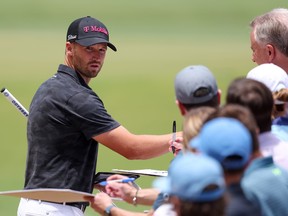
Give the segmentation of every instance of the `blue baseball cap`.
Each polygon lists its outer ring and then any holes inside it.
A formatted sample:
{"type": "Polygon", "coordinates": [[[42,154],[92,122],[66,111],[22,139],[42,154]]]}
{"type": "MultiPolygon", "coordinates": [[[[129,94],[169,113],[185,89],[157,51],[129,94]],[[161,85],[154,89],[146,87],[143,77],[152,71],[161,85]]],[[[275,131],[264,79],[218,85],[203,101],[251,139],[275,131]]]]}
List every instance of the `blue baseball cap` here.
{"type": "Polygon", "coordinates": [[[202,154],[186,153],[182,155],[177,155],[171,163],[168,172],[168,176],[156,179],[153,183],[154,187],[159,189],[161,192],[176,196],[185,201],[204,202],[208,202],[216,200],[223,196],[225,189],[225,183],[222,168],[219,162],[209,156],[202,154]],[[211,185],[216,186],[208,190],[207,187],[211,185]]]}
{"type": "Polygon", "coordinates": [[[218,89],[215,77],[210,70],[206,66],[200,65],[191,65],[186,67],[179,72],[176,76],[174,82],[175,94],[178,101],[184,104],[197,104],[207,102],[211,100],[218,93],[218,89]]]}
{"type": "Polygon", "coordinates": [[[244,167],[248,162],[250,158],[252,151],[252,138],[250,133],[248,129],[238,120],[234,118],[220,117],[209,121],[204,124],[199,134],[193,139],[189,142],[189,146],[197,149],[201,152],[206,154],[214,158],[222,164],[223,168],[230,170],[238,170],[244,167]]]}

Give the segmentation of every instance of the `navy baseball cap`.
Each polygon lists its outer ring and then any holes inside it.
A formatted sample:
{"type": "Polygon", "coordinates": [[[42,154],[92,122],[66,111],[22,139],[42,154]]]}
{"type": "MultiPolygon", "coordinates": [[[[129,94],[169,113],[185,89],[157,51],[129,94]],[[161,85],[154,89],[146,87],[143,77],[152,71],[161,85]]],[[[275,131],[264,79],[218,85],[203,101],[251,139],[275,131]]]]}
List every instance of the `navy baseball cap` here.
{"type": "Polygon", "coordinates": [[[112,50],[117,51],[116,47],[110,42],[109,41],[109,34],[108,30],[104,24],[98,20],[89,16],[85,17],[84,17],[77,19],[71,23],[67,30],[66,41],[72,42],[76,42],[81,45],[84,46],[89,46],[100,43],[107,43],[107,46],[111,48],[112,50]]]}
{"type": "Polygon", "coordinates": [[[186,67],[179,72],[176,76],[174,83],[175,90],[175,94],[178,101],[184,104],[197,104],[207,102],[211,100],[218,92],[218,89],[215,77],[212,73],[206,66],[200,65],[191,65],[186,67]]]}
{"type": "Polygon", "coordinates": [[[170,164],[167,177],[163,177],[156,179],[153,183],[153,187],[158,188],[161,192],[176,196],[182,200],[186,201],[201,202],[210,202],[218,199],[222,197],[225,191],[225,181],[223,175],[223,171],[221,166],[219,162],[211,157],[203,154],[196,154],[188,152],[181,155],[177,155],[170,164]]]}
{"type": "Polygon", "coordinates": [[[214,158],[221,163],[224,169],[231,170],[238,170],[244,168],[247,164],[251,156],[252,150],[252,138],[250,133],[248,129],[238,120],[234,118],[223,117],[219,117],[209,121],[205,123],[197,136],[189,142],[189,147],[195,148],[201,152],[210,156],[214,158]]]}

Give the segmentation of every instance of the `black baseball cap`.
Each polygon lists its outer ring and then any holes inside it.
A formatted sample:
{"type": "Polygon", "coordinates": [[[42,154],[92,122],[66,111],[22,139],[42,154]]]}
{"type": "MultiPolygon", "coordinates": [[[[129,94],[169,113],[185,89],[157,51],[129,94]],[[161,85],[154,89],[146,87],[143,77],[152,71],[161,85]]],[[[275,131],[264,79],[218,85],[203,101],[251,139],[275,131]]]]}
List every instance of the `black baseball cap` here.
{"type": "Polygon", "coordinates": [[[89,46],[100,43],[107,43],[107,46],[111,48],[112,50],[117,51],[116,47],[111,43],[109,41],[109,34],[108,30],[104,24],[98,20],[89,16],[85,17],[84,17],[77,19],[71,23],[67,30],[66,41],[72,42],[76,42],[81,45],[84,46],[89,46]]]}

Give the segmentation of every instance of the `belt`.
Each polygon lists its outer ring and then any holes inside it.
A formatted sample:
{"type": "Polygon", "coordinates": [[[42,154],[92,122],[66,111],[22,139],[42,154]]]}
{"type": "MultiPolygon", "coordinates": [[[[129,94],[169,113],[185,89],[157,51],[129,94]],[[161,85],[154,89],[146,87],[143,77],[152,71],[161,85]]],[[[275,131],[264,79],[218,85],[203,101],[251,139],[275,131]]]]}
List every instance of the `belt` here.
{"type": "Polygon", "coordinates": [[[40,202],[38,203],[44,202],[56,204],[65,205],[74,207],[78,208],[83,212],[84,212],[87,206],[87,204],[75,203],[67,203],[63,202],[61,203],[57,202],[53,202],[44,200],[26,199],[28,200],[32,200],[40,202]]]}
{"type": "Polygon", "coordinates": [[[79,208],[82,212],[85,212],[85,210],[87,206],[87,205],[79,203],[59,203],[59,204],[72,206],[75,207],[79,208]]]}

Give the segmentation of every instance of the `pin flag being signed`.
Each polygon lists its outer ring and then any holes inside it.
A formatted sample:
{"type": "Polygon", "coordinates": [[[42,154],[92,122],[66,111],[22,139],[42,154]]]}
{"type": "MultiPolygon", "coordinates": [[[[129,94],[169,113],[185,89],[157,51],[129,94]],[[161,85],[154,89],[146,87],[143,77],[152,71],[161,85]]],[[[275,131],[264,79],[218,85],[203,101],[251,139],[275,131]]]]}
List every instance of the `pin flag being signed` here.
{"type": "Polygon", "coordinates": [[[5,96],[8,101],[10,101],[19,112],[26,117],[28,117],[29,113],[25,108],[6,88],[3,88],[1,91],[1,93],[5,96]]]}

